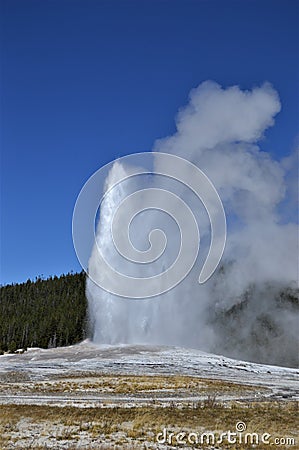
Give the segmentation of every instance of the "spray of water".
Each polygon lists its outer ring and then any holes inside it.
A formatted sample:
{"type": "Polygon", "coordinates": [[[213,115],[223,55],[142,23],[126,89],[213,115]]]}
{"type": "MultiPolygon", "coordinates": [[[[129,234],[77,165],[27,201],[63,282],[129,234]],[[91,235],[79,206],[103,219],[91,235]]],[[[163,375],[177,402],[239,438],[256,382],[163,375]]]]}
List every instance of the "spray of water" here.
{"type": "MultiPolygon", "coordinates": [[[[100,343],[144,343],[188,346],[253,361],[295,366],[297,362],[298,301],[297,296],[298,266],[298,227],[294,220],[294,212],[290,209],[297,194],[294,167],[298,158],[296,152],[283,161],[276,161],[256,144],[262,140],[264,131],[274,124],[274,116],[280,111],[280,102],[276,92],[268,83],[249,91],[243,91],[237,86],[224,89],[214,82],[206,82],[191,91],[188,105],[180,110],[176,120],[177,130],[175,134],[155,143],[153,150],[183,157],[195,164],[209,176],[221,197],[228,219],[227,243],[221,265],[213,276],[204,284],[198,284],[198,274],[208,252],[210,231],[209,217],[191,191],[175,181],[152,177],[141,181],[136,179],[117,185],[106,197],[101,206],[100,219],[97,227],[96,242],[89,261],[89,275],[86,287],[94,341],[100,343]],[[167,251],[151,265],[130,263],[115,251],[110,227],[117,207],[134,189],[151,185],[170,189],[188,204],[200,224],[201,240],[201,253],[189,275],[172,290],[154,298],[135,300],[118,297],[101,289],[91,280],[97,278],[103,269],[97,257],[97,245],[116,270],[136,276],[151,276],[168,267],[178,250],[179,231],[170,217],[160,211],[144,211],[135,218],[130,237],[137,247],[146,251],[150,231],[157,228],[164,229],[168,237],[167,251]]],[[[116,161],[106,180],[108,188],[121,175],[130,173],[130,168],[116,161]]],[[[163,171],[159,157],[155,162],[155,170],[163,171]]]]}

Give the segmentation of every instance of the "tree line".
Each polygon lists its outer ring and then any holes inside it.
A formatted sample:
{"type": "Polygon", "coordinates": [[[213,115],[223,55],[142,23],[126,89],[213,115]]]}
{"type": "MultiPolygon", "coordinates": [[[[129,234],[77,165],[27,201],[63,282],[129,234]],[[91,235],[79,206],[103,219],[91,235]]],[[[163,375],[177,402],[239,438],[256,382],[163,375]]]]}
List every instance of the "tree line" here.
{"type": "Polygon", "coordinates": [[[7,351],[14,352],[18,349],[25,349],[29,347],[36,347],[47,348],[70,345],[80,342],[86,337],[88,324],[87,315],[87,302],[85,294],[85,272],[73,274],[69,273],[59,277],[55,276],[44,279],[37,277],[35,281],[29,280],[24,283],[1,286],[0,291],[0,354],[7,351]]]}

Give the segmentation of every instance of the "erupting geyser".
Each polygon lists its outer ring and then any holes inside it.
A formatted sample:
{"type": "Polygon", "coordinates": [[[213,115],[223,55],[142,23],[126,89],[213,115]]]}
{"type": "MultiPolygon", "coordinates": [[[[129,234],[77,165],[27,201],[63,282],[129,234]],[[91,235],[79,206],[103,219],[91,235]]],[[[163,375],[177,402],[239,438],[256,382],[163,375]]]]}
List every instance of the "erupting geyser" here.
{"type": "MultiPolygon", "coordinates": [[[[167,249],[150,265],[130,262],[115,250],[110,227],[117,207],[138,185],[174,189],[177,196],[187,203],[199,222],[201,238],[200,255],[187,277],[173,289],[156,297],[140,300],[118,297],[101,289],[91,279],[87,278],[87,294],[94,341],[100,343],[140,343],[188,346],[243,359],[259,362],[295,366],[297,362],[298,294],[297,286],[298,276],[298,225],[292,221],[293,213],[287,207],[297,195],[292,169],[297,162],[297,154],[277,162],[255,144],[263,137],[264,130],[274,123],[274,116],[280,111],[280,102],[276,92],[268,83],[249,91],[242,91],[236,86],[224,89],[214,82],[206,82],[190,92],[189,104],[179,112],[176,123],[177,133],[155,143],[154,150],[183,157],[199,167],[210,179],[218,191],[226,212],[228,224],[227,242],[221,264],[213,276],[204,284],[198,284],[198,276],[209,247],[209,216],[185,186],[175,185],[175,180],[163,180],[159,177],[146,177],[142,182],[138,179],[128,180],[117,185],[108,193],[101,206],[95,246],[89,261],[89,273],[94,280],[104,269],[97,256],[97,244],[105,257],[116,270],[138,277],[153,276],[171,265],[179,249],[180,233],[171,217],[159,210],[144,211],[131,222],[130,237],[136,247],[148,251],[151,230],[162,229],[167,237],[167,249]]],[[[109,187],[120,174],[130,174],[130,168],[116,161],[106,180],[109,187]]],[[[128,231],[119,229],[120,235],[128,231]]]]}

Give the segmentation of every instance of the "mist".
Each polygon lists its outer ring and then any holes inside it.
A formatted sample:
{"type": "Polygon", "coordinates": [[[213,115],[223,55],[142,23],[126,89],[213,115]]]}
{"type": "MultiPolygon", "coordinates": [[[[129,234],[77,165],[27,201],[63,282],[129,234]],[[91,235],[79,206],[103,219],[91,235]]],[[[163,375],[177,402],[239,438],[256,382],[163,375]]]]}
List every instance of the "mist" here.
{"type": "MultiPolygon", "coordinates": [[[[102,204],[96,234],[96,241],[89,262],[86,290],[94,342],[107,344],[132,343],[175,345],[195,348],[245,360],[279,365],[294,366],[298,365],[298,226],[294,212],[298,185],[295,168],[298,162],[298,153],[294,152],[280,162],[262,150],[265,130],[272,126],[281,106],[278,94],[268,82],[247,92],[235,86],[224,89],[215,82],[207,81],[191,91],[187,105],[181,108],[176,118],[176,133],[154,143],[153,151],[171,154],[185,158],[201,169],[213,183],[222,201],[227,216],[227,238],[225,250],[219,268],[205,284],[198,284],[198,275],[208,252],[211,232],[209,218],[203,206],[185,186],[157,176],[128,180],[111,190],[102,204]],[[103,271],[98,255],[98,248],[114,268],[131,276],[151,276],[168,267],[178,251],[179,232],[172,220],[160,211],[145,211],[135,218],[130,234],[136,248],[147,249],[149,232],[160,227],[167,236],[167,250],[152,265],[130,263],[115,251],[110,229],[114,212],[122,200],[136,190],[150,185],[173,191],[190,206],[199,224],[201,239],[200,253],[193,268],[183,281],[170,291],[153,298],[135,300],[118,297],[105,291],[94,283],[103,271]]],[[[116,161],[105,181],[108,187],[123,173],[130,174],[130,168],[116,161]]],[[[157,170],[163,170],[157,157],[154,163],[157,170]]]]}

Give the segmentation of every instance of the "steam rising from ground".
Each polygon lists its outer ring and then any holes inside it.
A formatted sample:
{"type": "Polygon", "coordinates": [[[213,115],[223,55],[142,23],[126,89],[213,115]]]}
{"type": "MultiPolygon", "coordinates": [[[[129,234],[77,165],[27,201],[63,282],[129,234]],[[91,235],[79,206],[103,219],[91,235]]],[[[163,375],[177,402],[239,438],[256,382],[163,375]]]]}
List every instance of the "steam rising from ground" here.
{"type": "MultiPolygon", "coordinates": [[[[264,131],[274,124],[274,118],[281,108],[277,93],[268,83],[249,91],[243,91],[237,86],[224,89],[214,82],[206,82],[191,91],[188,105],[180,110],[176,120],[177,132],[171,136],[156,142],[153,150],[178,155],[196,164],[213,182],[223,202],[228,221],[227,244],[220,269],[206,284],[198,285],[197,278],[208,248],[210,231],[208,217],[203,208],[186,188],[168,180],[152,179],[124,183],[113,190],[102,204],[97,232],[97,240],[103,254],[118,270],[138,276],[152,275],[168,267],[176,251],[177,229],[161,212],[146,212],[136,218],[131,237],[136,247],[145,248],[150,229],[165,227],[168,240],[168,251],[150,267],[139,267],[124,260],[114,251],[110,231],[111,219],[117,205],[139,184],[152,185],[175,191],[196,213],[202,238],[200,256],[194,268],[184,281],[171,291],[158,297],[139,301],[115,297],[101,289],[88,278],[87,291],[95,341],[103,343],[144,343],[188,346],[236,357],[275,364],[297,365],[297,330],[298,324],[296,292],[298,276],[298,225],[292,222],[295,213],[289,209],[296,195],[296,175],[293,170],[297,160],[297,154],[279,162],[260,149],[256,142],[262,140],[264,131]]],[[[131,171],[116,161],[107,179],[108,187],[121,171],[131,171]]],[[[94,278],[101,269],[97,264],[95,247],[89,261],[89,272],[94,278]]],[[[162,169],[156,160],[156,168],[162,169]]]]}

